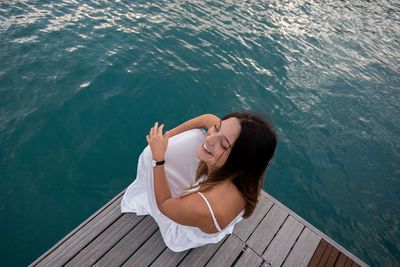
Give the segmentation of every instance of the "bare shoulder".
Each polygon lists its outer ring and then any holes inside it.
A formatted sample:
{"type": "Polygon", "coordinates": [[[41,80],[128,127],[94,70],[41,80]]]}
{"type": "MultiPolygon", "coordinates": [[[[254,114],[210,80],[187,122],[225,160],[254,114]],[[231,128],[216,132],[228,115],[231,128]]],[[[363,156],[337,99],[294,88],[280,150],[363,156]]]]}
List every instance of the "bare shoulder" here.
{"type": "Polygon", "coordinates": [[[246,201],[238,189],[232,183],[228,183],[215,186],[208,192],[204,194],[209,202],[212,209],[219,225],[222,229],[226,227],[245,207],[246,201]]]}
{"type": "MultiPolygon", "coordinates": [[[[172,198],[165,201],[160,209],[162,213],[172,220],[180,224],[196,227],[206,233],[216,233],[217,231],[209,208],[206,202],[199,193],[192,193],[191,194],[176,198],[172,198]]],[[[245,201],[237,188],[233,185],[225,184],[215,186],[207,192],[202,193],[210,205],[219,226],[223,229],[245,208],[245,201]]]]}
{"type": "Polygon", "coordinates": [[[169,218],[177,223],[189,226],[197,227],[203,230],[208,228],[210,224],[209,215],[210,217],[209,209],[200,195],[196,193],[192,193],[178,198],[172,198],[165,201],[162,205],[161,212],[169,218]]]}

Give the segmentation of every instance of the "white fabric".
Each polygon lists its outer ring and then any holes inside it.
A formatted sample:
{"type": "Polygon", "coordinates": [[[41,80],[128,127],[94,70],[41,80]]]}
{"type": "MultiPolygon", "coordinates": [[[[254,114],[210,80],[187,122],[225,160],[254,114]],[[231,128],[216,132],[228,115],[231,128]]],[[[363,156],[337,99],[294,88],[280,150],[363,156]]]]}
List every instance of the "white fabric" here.
{"type": "Polygon", "coordinates": [[[221,229],[217,221],[213,211],[208,201],[204,195],[200,192],[197,192],[205,201],[210,211],[213,221],[215,226],[218,231],[221,231],[221,229]]]}
{"type": "MultiPolygon", "coordinates": [[[[154,218],[158,225],[165,244],[173,251],[178,252],[211,243],[216,243],[223,239],[226,234],[232,233],[235,224],[241,220],[244,213],[243,211],[226,227],[217,233],[211,234],[204,233],[198,228],[179,224],[173,221],[160,212],[156,203],[154,192],[154,183],[153,168],[151,164],[152,156],[149,146],[147,146],[139,157],[137,171],[137,176],[134,182],[130,185],[125,193],[121,203],[121,212],[133,212],[139,215],[144,215],[149,214],[154,218]]],[[[165,156],[165,168],[167,180],[173,197],[178,197],[187,191],[183,189],[195,185],[195,175],[199,160],[196,155],[196,149],[198,145],[202,143],[205,137],[205,131],[198,129],[193,129],[170,138],[165,156]]]]}

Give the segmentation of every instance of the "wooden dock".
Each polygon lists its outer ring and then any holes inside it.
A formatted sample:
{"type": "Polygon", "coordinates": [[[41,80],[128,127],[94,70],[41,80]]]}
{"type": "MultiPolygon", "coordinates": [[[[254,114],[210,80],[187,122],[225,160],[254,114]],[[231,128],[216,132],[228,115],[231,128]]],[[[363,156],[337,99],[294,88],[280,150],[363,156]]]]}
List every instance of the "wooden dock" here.
{"type": "Polygon", "coordinates": [[[230,266],[367,266],[366,264],[268,194],[263,191],[261,200],[252,216],[248,219],[244,220],[237,224],[232,235],[225,237],[221,242],[177,253],[173,252],[166,247],[163,241],[157,225],[151,216],[137,216],[133,214],[121,214],[120,209],[120,204],[124,191],[119,194],[30,265],[31,266],[146,266],[230,266]]]}

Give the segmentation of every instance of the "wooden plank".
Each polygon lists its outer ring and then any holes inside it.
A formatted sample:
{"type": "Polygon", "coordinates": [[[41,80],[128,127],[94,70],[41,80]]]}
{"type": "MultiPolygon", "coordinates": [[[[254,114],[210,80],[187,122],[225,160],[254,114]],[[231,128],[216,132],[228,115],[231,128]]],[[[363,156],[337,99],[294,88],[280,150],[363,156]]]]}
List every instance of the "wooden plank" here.
{"type": "Polygon", "coordinates": [[[312,261],[314,262],[312,263],[317,265],[315,266],[322,266],[333,267],[337,259],[339,254],[339,250],[334,247],[330,244],[325,241],[326,243],[326,247],[323,253],[319,253],[318,257],[319,257],[318,263],[317,260],[312,261]]]}
{"type": "Polygon", "coordinates": [[[317,248],[308,265],[310,267],[318,266],[318,264],[328,246],[328,243],[323,239],[322,238],[317,248]]]}
{"type": "Polygon", "coordinates": [[[283,265],[284,267],[299,266],[307,266],[311,259],[321,239],[321,238],[314,233],[308,228],[304,228],[299,238],[295,244],[292,250],[285,261],[283,265]]]}
{"type": "Polygon", "coordinates": [[[347,257],[345,265],[345,267],[352,267],[354,262],[349,258],[347,257]]]}
{"type": "Polygon", "coordinates": [[[94,265],[97,266],[119,266],[129,258],[151,235],[156,231],[158,227],[156,223],[151,216],[146,216],[140,223],[119,242],[106,254],[94,265]]]}
{"type": "Polygon", "coordinates": [[[337,259],[339,254],[339,250],[335,248],[332,245],[333,249],[326,262],[325,266],[328,266],[333,267],[337,259]]]}
{"type": "Polygon", "coordinates": [[[166,247],[159,230],[157,230],[157,232],[138,250],[132,255],[127,262],[125,262],[123,266],[149,266],[156,258],[166,247]]]}
{"type": "Polygon", "coordinates": [[[281,266],[283,262],[299,236],[304,226],[299,222],[291,216],[289,216],[279,231],[276,236],[263,254],[262,257],[273,266],[281,266]]]}
{"type": "Polygon", "coordinates": [[[138,216],[132,213],[126,213],[115,222],[107,229],[87,246],[82,250],[70,261],[65,266],[89,266],[93,264],[100,258],[118,242],[122,238],[137,225],[140,221],[144,219],[144,216],[138,216]]]}
{"type": "Polygon", "coordinates": [[[249,218],[245,219],[244,219],[235,226],[233,233],[243,241],[246,242],[252,233],[254,231],[261,221],[269,211],[273,204],[269,199],[264,196],[260,199],[260,200],[253,213],[249,218]]]}
{"type": "Polygon", "coordinates": [[[189,250],[188,250],[180,252],[174,252],[168,248],[163,251],[163,252],[151,266],[154,267],[155,267],[176,266],[185,256],[187,254],[191,251],[189,250]]]}
{"type": "Polygon", "coordinates": [[[344,267],[346,260],[348,257],[342,253],[339,253],[339,255],[334,266],[337,267],[344,267]]]}
{"type": "Polygon", "coordinates": [[[287,213],[280,208],[278,206],[274,205],[263,219],[256,229],[252,234],[246,243],[250,247],[259,255],[262,255],[265,249],[273,238],[288,215],[287,213]]]}
{"type": "Polygon", "coordinates": [[[347,267],[352,267],[352,265],[353,261],[349,258],[347,257],[346,261],[344,266],[347,267]]]}
{"type": "Polygon", "coordinates": [[[179,265],[180,266],[188,267],[199,266],[204,266],[213,255],[216,252],[226,239],[228,237],[224,237],[220,242],[214,244],[210,244],[192,249],[188,255],[179,265]]]}
{"type": "Polygon", "coordinates": [[[60,266],[65,264],[73,257],[84,247],[88,244],[101,233],[111,224],[116,220],[122,215],[119,209],[122,194],[120,197],[116,199],[109,205],[104,209],[102,213],[98,213],[96,217],[94,217],[84,225],[81,227],[72,235],[56,248],[46,257],[37,265],[39,266],[60,266]]]}
{"type": "Polygon", "coordinates": [[[332,246],[328,243],[327,247],[319,262],[317,266],[324,266],[326,263],[329,256],[333,250],[333,246],[332,246]]]}
{"type": "Polygon", "coordinates": [[[207,264],[207,266],[230,266],[236,259],[245,246],[245,245],[239,238],[234,235],[230,235],[227,239],[214,255],[211,259],[207,264]]]}
{"type": "Polygon", "coordinates": [[[263,261],[263,259],[254,252],[251,248],[247,247],[244,252],[234,266],[242,267],[256,266],[260,266],[263,261]]]}
{"type": "Polygon", "coordinates": [[[301,223],[312,231],[326,241],[331,244],[335,247],[342,253],[349,257],[359,265],[364,267],[369,265],[360,260],[360,259],[333,240],[308,222],[284,205],[263,190],[261,190],[261,194],[262,194],[272,201],[275,205],[277,205],[300,222],[301,223]]]}

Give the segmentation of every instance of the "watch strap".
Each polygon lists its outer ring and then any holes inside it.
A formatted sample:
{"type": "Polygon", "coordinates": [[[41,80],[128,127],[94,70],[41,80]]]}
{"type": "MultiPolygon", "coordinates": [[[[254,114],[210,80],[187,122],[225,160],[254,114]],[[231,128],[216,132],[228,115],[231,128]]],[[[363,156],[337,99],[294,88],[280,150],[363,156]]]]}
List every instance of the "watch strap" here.
{"type": "Polygon", "coordinates": [[[153,168],[157,166],[162,165],[165,163],[165,160],[161,161],[155,161],[153,158],[152,163],[153,168]]]}
{"type": "Polygon", "coordinates": [[[165,162],[165,160],[161,160],[163,161],[158,161],[157,160],[156,165],[163,165],[165,162]]]}

